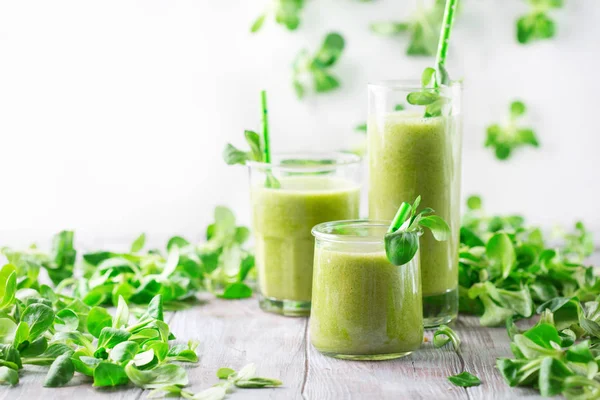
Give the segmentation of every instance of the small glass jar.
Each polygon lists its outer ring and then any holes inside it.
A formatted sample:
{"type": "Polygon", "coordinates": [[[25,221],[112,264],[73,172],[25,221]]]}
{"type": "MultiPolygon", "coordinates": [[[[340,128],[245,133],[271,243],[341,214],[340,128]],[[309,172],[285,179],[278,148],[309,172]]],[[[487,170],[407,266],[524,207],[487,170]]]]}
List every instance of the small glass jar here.
{"type": "Polygon", "coordinates": [[[310,329],[311,344],[323,354],[338,358],[357,360],[382,360],[402,357],[419,348],[423,340],[423,314],[418,250],[413,259],[405,265],[395,266],[386,258],[384,238],[390,223],[363,220],[328,222],[315,226],[312,231],[316,239],[310,329]]]}
{"type": "Polygon", "coordinates": [[[458,254],[460,223],[461,161],[462,135],[462,111],[461,106],[462,86],[459,81],[433,89],[422,89],[420,81],[385,81],[369,85],[368,146],[369,158],[369,218],[380,220],[392,219],[402,202],[412,203],[417,196],[421,196],[421,208],[430,207],[450,225],[451,239],[441,242],[436,240],[430,232],[425,232],[420,240],[423,302],[425,327],[433,327],[448,323],[458,316],[458,254]],[[437,95],[446,101],[442,115],[433,117],[424,117],[425,107],[407,104],[406,99],[409,93],[421,91],[437,95]]]}
{"type": "Polygon", "coordinates": [[[274,155],[271,163],[249,162],[255,251],[260,293],[259,304],[263,310],[290,316],[305,316],[310,314],[314,252],[314,239],[310,232],[313,226],[330,220],[359,218],[361,158],[353,154],[339,153],[299,153],[274,155]]]}

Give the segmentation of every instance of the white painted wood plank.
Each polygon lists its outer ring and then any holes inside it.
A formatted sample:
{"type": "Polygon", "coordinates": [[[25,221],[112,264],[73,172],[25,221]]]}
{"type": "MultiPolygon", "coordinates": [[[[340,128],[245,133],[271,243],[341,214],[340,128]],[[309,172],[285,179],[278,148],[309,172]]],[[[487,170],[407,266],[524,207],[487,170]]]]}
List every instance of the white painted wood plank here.
{"type": "Polygon", "coordinates": [[[177,312],[171,323],[172,329],[181,341],[196,339],[200,341],[200,363],[188,369],[190,384],[189,389],[195,393],[209,387],[218,382],[216,371],[222,367],[229,367],[237,370],[249,363],[256,363],[258,375],[283,380],[283,387],[271,389],[237,389],[230,395],[230,399],[302,399],[301,390],[304,378],[305,360],[305,339],[307,324],[307,318],[289,318],[262,312],[259,308],[255,298],[241,301],[212,300],[207,305],[189,310],[177,312]]]}
{"type": "Polygon", "coordinates": [[[432,331],[425,333],[428,340],[421,349],[408,356],[396,360],[369,362],[339,360],[322,355],[310,345],[308,351],[308,369],[305,393],[307,399],[361,399],[365,398],[386,399],[467,399],[465,389],[454,387],[447,381],[446,376],[460,372],[461,366],[459,357],[451,350],[442,350],[434,349],[431,343],[432,331]]]}

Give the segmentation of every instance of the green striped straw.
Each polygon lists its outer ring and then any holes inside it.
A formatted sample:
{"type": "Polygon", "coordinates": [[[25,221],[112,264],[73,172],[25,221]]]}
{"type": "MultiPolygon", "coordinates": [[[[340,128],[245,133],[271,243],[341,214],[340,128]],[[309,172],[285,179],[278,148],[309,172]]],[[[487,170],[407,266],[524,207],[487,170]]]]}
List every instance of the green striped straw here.
{"type": "Polygon", "coordinates": [[[393,220],[388,229],[387,233],[392,233],[396,231],[400,228],[410,215],[411,209],[411,205],[405,202],[403,202],[400,206],[393,220]]]}
{"type": "Polygon", "coordinates": [[[456,11],[458,0],[446,0],[443,24],[441,30],[436,59],[436,70],[439,70],[439,66],[443,66],[445,63],[448,51],[450,35],[453,25],[454,18],[456,11]]]}
{"type": "Polygon", "coordinates": [[[270,163],[271,161],[270,149],[269,132],[268,120],[267,97],[266,90],[262,90],[261,93],[262,115],[262,124],[263,156],[263,163],[270,163]]]}

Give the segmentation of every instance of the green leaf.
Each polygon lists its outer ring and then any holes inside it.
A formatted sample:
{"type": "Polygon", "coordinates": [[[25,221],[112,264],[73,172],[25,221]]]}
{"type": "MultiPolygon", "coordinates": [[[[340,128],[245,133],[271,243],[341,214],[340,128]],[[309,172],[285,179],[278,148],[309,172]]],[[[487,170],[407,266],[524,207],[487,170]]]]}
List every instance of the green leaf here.
{"type": "Polygon", "coordinates": [[[51,280],[56,285],[65,279],[72,277],[76,256],[76,252],[73,245],[74,237],[74,233],[71,231],[62,231],[54,236],[50,257],[52,262],[43,263],[43,265],[46,269],[51,280]]]}
{"type": "Polygon", "coordinates": [[[467,199],[467,206],[469,210],[480,210],[482,207],[482,202],[481,197],[474,195],[473,196],[469,196],[467,199]]]}
{"type": "Polygon", "coordinates": [[[153,299],[149,302],[147,310],[145,314],[141,319],[148,318],[148,317],[159,321],[164,321],[163,304],[161,295],[157,295],[152,298],[153,299]]]}
{"type": "Polygon", "coordinates": [[[2,284],[0,284],[0,310],[4,309],[12,305],[15,300],[15,296],[17,288],[17,275],[15,266],[11,264],[5,264],[0,271],[0,282],[5,282],[2,284]]]}
{"type": "Polygon", "coordinates": [[[532,361],[528,360],[512,360],[504,358],[499,358],[496,362],[496,366],[510,387],[519,386],[531,385],[537,376],[541,365],[541,359],[537,359],[532,361]]]}
{"type": "Polygon", "coordinates": [[[370,30],[377,34],[389,36],[393,35],[397,35],[405,32],[409,30],[410,25],[406,23],[399,22],[385,21],[381,21],[379,22],[375,22],[370,24],[370,30]]]}
{"type": "Polygon", "coordinates": [[[578,322],[580,318],[580,307],[577,301],[564,297],[558,297],[544,303],[537,307],[537,313],[541,313],[548,308],[553,314],[555,325],[558,330],[562,330],[578,322]]]}
{"type": "Polygon", "coordinates": [[[71,352],[58,356],[54,362],[51,365],[48,371],[44,384],[45,387],[58,387],[63,386],[69,382],[73,378],[75,370],[71,357],[72,352],[71,352]]]}
{"type": "Polygon", "coordinates": [[[250,147],[251,151],[250,152],[251,156],[250,158],[255,161],[262,161],[263,157],[263,153],[261,149],[261,143],[259,135],[255,132],[247,130],[245,130],[244,134],[247,142],[250,147]]]}
{"type": "Polygon", "coordinates": [[[519,117],[524,115],[526,112],[526,108],[525,104],[521,101],[513,101],[510,106],[510,112],[511,118],[515,119],[519,117]]]}
{"type": "Polygon", "coordinates": [[[300,12],[304,4],[304,0],[280,0],[275,3],[275,18],[276,22],[285,26],[290,30],[294,30],[297,29],[300,23],[300,12]]]}
{"type": "Polygon", "coordinates": [[[171,238],[170,238],[167,244],[167,251],[170,252],[170,250],[174,247],[183,248],[188,246],[191,244],[184,238],[179,236],[175,236],[171,238]]]}
{"type": "Polygon", "coordinates": [[[280,380],[269,378],[253,377],[245,380],[239,380],[235,382],[235,386],[242,388],[254,388],[275,387],[283,385],[280,380]]]}
{"type": "Polygon", "coordinates": [[[30,332],[28,323],[21,320],[17,326],[14,332],[14,337],[13,344],[15,348],[19,349],[21,344],[29,345],[30,332]]]}
{"type": "Polygon", "coordinates": [[[426,118],[430,117],[434,117],[443,115],[445,107],[449,104],[449,99],[448,99],[444,97],[439,97],[436,101],[426,106],[426,110],[425,115],[426,118]]]}
{"type": "Polygon", "coordinates": [[[413,259],[419,248],[419,243],[418,234],[414,232],[397,231],[393,233],[386,234],[385,239],[385,247],[388,260],[393,264],[399,266],[406,264],[413,259]]]}
{"type": "Polygon", "coordinates": [[[110,351],[109,360],[119,364],[126,363],[134,359],[139,350],[139,346],[138,343],[131,341],[125,341],[115,345],[111,352],[110,351]]]}
{"type": "Polygon", "coordinates": [[[354,128],[356,132],[366,133],[367,131],[367,124],[365,123],[361,123],[363,124],[359,124],[354,128]]]}
{"type": "Polygon", "coordinates": [[[531,145],[535,147],[539,147],[539,143],[535,134],[533,130],[528,128],[523,128],[525,129],[520,129],[517,131],[517,135],[516,139],[518,143],[531,145]]]}
{"type": "Polygon", "coordinates": [[[428,87],[434,84],[436,71],[434,68],[428,67],[426,68],[425,68],[422,74],[421,81],[422,86],[424,87],[428,87]]]}
{"type": "Polygon", "coordinates": [[[536,344],[548,349],[554,349],[552,343],[559,344],[561,343],[561,338],[559,337],[557,329],[553,326],[548,324],[539,324],[525,332],[523,335],[531,340],[536,344]]]}
{"type": "Polygon", "coordinates": [[[306,91],[303,85],[297,80],[293,80],[293,87],[295,92],[298,99],[302,99],[304,96],[306,91]]]}
{"type": "Polygon", "coordinates": [[[219,379],[226,379],[230,376],[236,372],[233,369],[229,368],[220,368],[217,372],[217,374],[216,374],[219,379]]]}
{"type": "Polygon", "coordinates": [[[46,351],[48,347],[48,340],[43,336],[41,336],[36,339],[23,348],[20,348],[19,351],[21,357],[36,357],[40,355],[46,351]]]}
{"type": "Polygon", "coordinates": [[[71,357],[75,368],[75,371],[85,375],[93,378],[95,369],[103,360],[88,356],[86,351],[77,350],[71,357]]]}
{"type": "Polygon", "coordinates": [[[173,364],[163,364],[149,370],[140,370],[136,368],[132,361],[125,367],[125,371],[130,380],[137,386],[146,389],[153,389],[173,385],[180,385],[184,386],[188,384],[188,379],[186,371],[180,366],[173,364]]]}
{"type": "Polygon", "coordinates": [[[318,68],[325,68],[330,67],[336,63],[344,50],[345,44],[344,38],[339,33],[330,33],[327,34],[323,43],[316,55],[313,61],[313,65],[318,68]]]}
{"type": "Polygon", "coordinates": [[[252,289],[244,283],[240,282],[236,282],[227,286],[223,293],[218,295],[219,298],[228,299],[239,299],[248,298],[252,296],[252,289]]]}
{"type": "Polygon", "coordinates": [[[238,164],[245,165],[250,158],[249,153],[240,150],[236,148],[232,145],[228,143],[225,148],[223,152],[223,158],[225,162],[229,165],[233,165],[238,164]]]}
{"type": "Polygon", "coordinates": [[[94,337],[99,338],[101,333],[104,328],[112,326],[112,317],[105,308],[96,306],[90,309],[87,320],[87,329],[94,337]]]}
{"type": "Polygon", "coordinates": [[[124,327],[128,325],[129,317],[129,309],[127,304],[121,295],[120,297],[119,295],[117,309],[115,315],[112,325],[113,328],[120,328],[124,327]]]}
{"type": "Polygon", "coordinates": [[[501,272],[502,277],[506,279],[509,275],[516,261],[516,254],[512,242],[506,233],[498,233],[491,237],[486,246],[486,255],[490,260],[501,272]]]}
{"type": "Polygon", "coordinates": [[[565,359],[570,362],[581,363],[595,362],[595,358],[590,349],[590,340],[586,340],[574,345],[567,349],[565,359]]]}
{"type": "Polygon", "coordinates": [[[16,370],[9,368],[5,366],[0,366],[0,385],[10,385],[12,386],[18,384],[19,380],[18,372],[16,370]]]}
{"type": "Polygon", "coordinates": [[[487,295],[482,295],[479,297],[482,302],[484,306],[484,313],[480,318],[480,322],[482,326],[496,326],[504,324],[508,318],[512,317],[516,313],[512,310],[499,306],[487,295]]]}
{"type": "Polygon", "coordinates": [[[340,85],[339,81],[333,76],[324,72],[318,70],[313,72],[314,81],[315,89],[318,93],[322,93],[330,91],[335,89],[339,87],[340,85]]]}
{"type": "Polygon", "coordinates": [[[514,310],[518,314],[524,317],[530,317],[533,313],[533,301],[529,290],[527,287],[523,287],[518,291],[511,291],[503,289],[497,289],[498,297],[499,295],[501,305],[507,308],[514,310]]]}
{"type": "Polygon", "coordinates": [[[450,342],[452,342],[454,349],[457,353],[460,353],[460,348],[461,340],[456,332],[446,325],[440,325],[434,334],[433,341],[434,347],[439,348],[450,342]]]}
{"type": "Polygon", "coordinates": [[[54,313],[51,308],[42,304],[36,303],[27,307],[23,312],[21,317],[21,321],[26,322],[29,327],[29,337],[30,341],[34,340],[45,332],[54,323],[54,313]]]}
{"type": "Polygon", "coordinates": [[[98,339],[98,348],[102,348],[109,349],[120,343],[128,340],[131,335],[131,333],[125,330],[108,327],[102,328],[102,330],[98,339]]]}
{"type": "Polygon", "coordinates": [[[167,358],[172,361],[189,362],[198,362],[198,356],[196,352],[196,349],[199,343],[195,341],[191,341],[186,345],[176,345],[170,348],[167,354],[167,358]]]}
{"type": "Polygon", "coordinates": [[[0,344],[0,365],[8,366],[14,369],[18,369],[22,368],[22,363],[19,352],[13,345],[0,344]]]}
{"type": "Polygon", "coordinates": [[[560,360],[551,357],[547,357],[542,360],[539,375],[539,386],[540,394],[545,397],[550,397],[562,393],[565,387],[564,382],[566,377],[573,375],[573,372],[560,360]]]}
{"type": "Polygon", "coordinates": [[[146,238],[145,234],[143,233],[135,239],[131,246],[131,253],[136,253],[142,250],[145,244],[146,238]]]}
{"type": "Polygon", "coordinates": [[[448,377],[448,380],[456,386],[465,387],[479,386],[481,384],[481,380],[474,375],[466,371],[462,372],[462,373],[448,377]]]}
{"type": "Polygon", "coordinates": [[[122,385],[126,385],[129,381],[129,379],[125,372],[124,368],[120,365],[114,364],[107,362],[101,362],[95,367],[93,374],[94,383],[93,384],[94,387],[113,387],[122,385]]]}
{"type": "Polygon", "coordinates": [[[436,215],[431,215],[423,217],[419,220],[419,225],[420,225],[429,229],[437,241],[445,241],[450,239],[450,228],[446,222],[440,217],[436,215]]]}
{"type": "Polygon", "coordinates": [[[259,31],[263,25],[266,18],[266,14],[261,14],[254,22],[251,27],[250,31],[253,33],[255,33],[259,31]]]}
{"type": "Polygon", "coordinates": [[[427,105],[431,104],[437,100],[438,100],[439,96],[437,93],[423,91],[421,92],[412,92],[407,95],[407,103],[414,105],[427,105]]]}
{"type": "Polygon", "coordinates": [[[72,310],[67,308],[61,310],[56,313],[54,321],[54,328],[58,331],[73,331],[78,329],[79,323],[79,318],[77,314],[72,310]]]}

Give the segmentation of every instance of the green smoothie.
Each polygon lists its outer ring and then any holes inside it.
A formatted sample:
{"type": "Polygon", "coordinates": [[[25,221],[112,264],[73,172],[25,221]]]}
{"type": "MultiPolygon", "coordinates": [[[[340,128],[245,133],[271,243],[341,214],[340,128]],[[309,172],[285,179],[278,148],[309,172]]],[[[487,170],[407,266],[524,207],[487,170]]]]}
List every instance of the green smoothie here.
{"type": "Polygon", "coordinates": [[[370,359],[377,359],[377,356],[400,356],[419,348],[423,339],[423,316],[418,257],[406,265],[395,266],[389,262],[383,249],[383,243],[379,244],[377,251],[373,251],[373,246],[354,243],[340,245],[333,243],[325,246],[317,246],[315,257],[310,332],[311,342],[317,350],[326,354],[344,358],[359,358],[366,355],[370,359]]]}
{"type": "Polygon", "coordinates": [[[457,260],[460,220],[459,210],[460,192],[460,138],[456,120],[451,117],[422,118],[422,114],[408,111],[402,111],[386,114],[378,120],[369,121],[368,127],[370,164],[369,214],[371,219],[392,220],[401,202],[410,201],[421,195],[421,207],[431,207],[441,217],[448,222],[452,232],[451,240],[444,242],[437,242],[428,230],[420,239],[422,288],[424,299],[425,317],[427,318],[428,298],[437,305],[432,306],[442,313],[448,312],[455,315],[457,311],[458,259],[457,260]]]}
{"type": "Polygon", "coordinates": [[[311,302],[314,247],[314,239],[311,234],[312,227],[322,222],[357,218],[359,211],[359,187],[356,183],[340,178],[315,175],[311,176],[292,176],[279,179],[282,188],[273,189],[262,186],[256,186],[251,189],[253,216],[253,228],[255,237],[256,259],[261,295],[269,299],[302,302],[311,302]]]}

